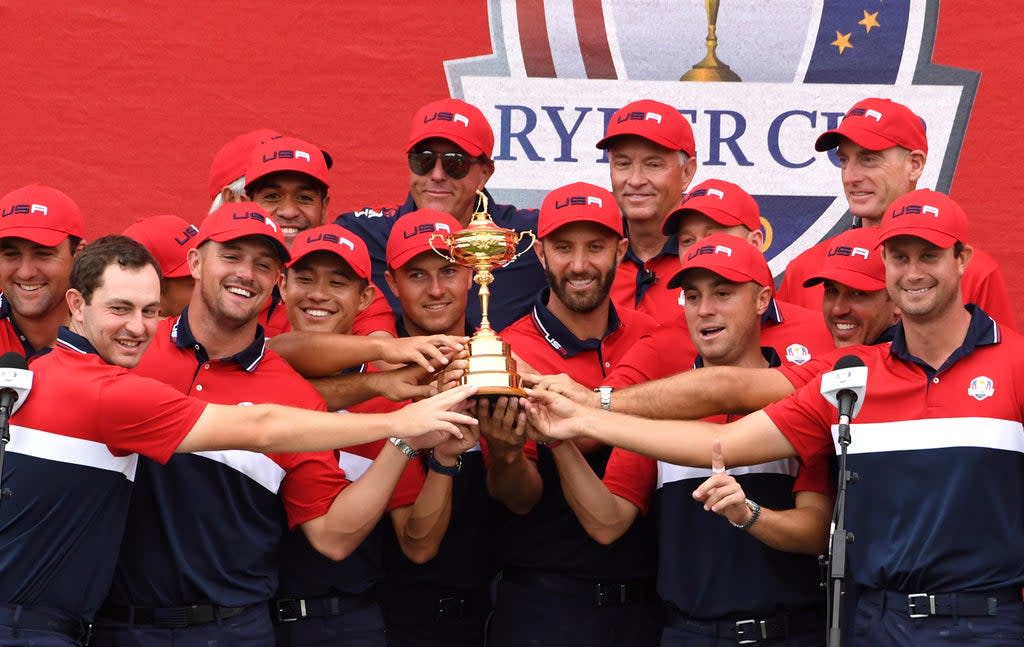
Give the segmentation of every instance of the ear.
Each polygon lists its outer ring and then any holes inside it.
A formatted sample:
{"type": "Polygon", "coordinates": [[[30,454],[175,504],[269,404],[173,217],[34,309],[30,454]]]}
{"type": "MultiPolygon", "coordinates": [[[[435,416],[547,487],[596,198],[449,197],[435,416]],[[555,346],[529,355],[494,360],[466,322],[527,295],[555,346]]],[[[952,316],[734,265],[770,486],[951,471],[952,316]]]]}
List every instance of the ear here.
{"type": "Polygon", "coordinates": [[[909,168],[908,171],[909,178],[915,186],[923,173],[927,156],[925,152],[921,150],[912,150],[907,156],[906,162],[909,168]]]}
{"type": "Polygon", "coordinates": [[[487,182],[494,172],[495,168],[494,161],[489,159],[486,161],[481,163],[481,177],[478,185],[477,190],[483,190],[487,182]]]}
{"type": "Polygon", "coordinates": [[[958,258],[959,264],[959,275],[962,277],[968,265],[973,257],[973,248],[969,245],[965,243],[958,258]]]}
{"type": "Polygon", "coordinates": [[[278,286],[283,302],[287,302],[287,270],[283,270],[279,275],[277,282],[278,286]]]}
{"type": "Polygon", "coordinates": [[[77,289],[71,288],[66,291],[65,298],[68,305],[72,320],[80,325],[84,323],[84,308],[86,305],[84,297],[77,289]]]}
{"type": "Polygon", "coordinates": [[[542,239],[538,239],[537,243],[533,245],[533,249],[537,256],[542,267],[547,270],[545,253],[544,242],[542,239]]]}
{"type": "Polygon", "coordinates": [[[758,229],[749,233],[747,237],[748,241],[760,251],[765,252],[764,245],[765,240],[763,230],[758,229]]]}
{"type": "Polygon", "coordinates": [[[618,241],[617,246],[617,258],[616,262],[617,264],[621,263],[628,248],[629,244],[628,238],[623,238],[618,241]]]}
{"type": "Polygon", "coordinates": [[[689,157],[681,169],[683,182],[682,181],[683,192],[685,193],[694,177],[697,169],[697,163],[695,157],[689,157]]]}
{"type": "Polygon", "coordinates": [[[390,290],[396,297],[400,297],[398,286],[392,271],[389,269],[386,270],[384,275],[385,281],[388,286],[390,290]]]}
{"type": "Polygon", "coordinates": [[[756,301],[757,306],[756,310],[759,317],[765,313],[770,304],[772,296],[772,288],[765,286],[757,286],[756,301]]]}
{"type": "Polygon", "coordinates": [[[374,300],[376,293],[376,288],[371,282],[362,291],[357,309],[358,313],[364,311],[374,300]]]}
{"type": "Polygon", "coordinates": [[[224,203],[242,202],[247,200],[248,196],[237,194],[227,186],[221,189],[220,196],[224,203]]]}
{"type": "Polygon", "coordinates": [[[82,238],[75,250],[71,250],[72,254],[73,255],[74,255],[83,250],[86,245],[87,245],[88,241],[82,238]]]}
{"type": "Polygon", "coordinates": [[[192,278],[198,281],[201,275],[201,253],[198,248],[190,248],[187,253],[187,261],[192,278]]]}

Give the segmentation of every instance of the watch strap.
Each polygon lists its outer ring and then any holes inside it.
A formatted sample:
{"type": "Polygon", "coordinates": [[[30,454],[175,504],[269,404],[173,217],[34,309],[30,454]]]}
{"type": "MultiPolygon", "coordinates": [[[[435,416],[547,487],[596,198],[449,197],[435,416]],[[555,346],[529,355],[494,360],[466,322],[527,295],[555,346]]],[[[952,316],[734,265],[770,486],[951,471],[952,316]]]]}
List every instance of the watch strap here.
{"type": "Polygon", "coordinates": [[[462,465],[463,459],[461,453],[456,459],[456,464],[452,466],[447,466],[440,463],[436,458],[432,450],[429,454],[427,464],[429,470],[448,476],[453,477],[459,473],[462,465]]]}
{"type": "Polygon", "coordinates": [[[397,448],[409,459],[415,458],[418,454],[418,451],[410,445],[403,439],[396,437],[389,437],[389,442],[397,448]]]}

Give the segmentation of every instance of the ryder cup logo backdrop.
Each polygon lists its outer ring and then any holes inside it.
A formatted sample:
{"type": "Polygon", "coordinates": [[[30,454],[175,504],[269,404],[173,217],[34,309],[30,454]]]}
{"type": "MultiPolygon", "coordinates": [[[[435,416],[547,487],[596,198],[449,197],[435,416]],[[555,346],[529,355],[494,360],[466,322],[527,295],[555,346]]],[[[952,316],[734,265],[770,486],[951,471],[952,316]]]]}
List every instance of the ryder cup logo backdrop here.
{"type": "Polygon", "coordinates": [[[540,2],[488,0],[493,55],[445,62],[451,95],[479,106],[494,127],[496,171],[488,186],[498,200],[522,207],[538,206],[547,190],[579,180],[609,186],[607,158],[595,146],[613,112],[630,101],[649,97],[676,107],[693,124],[699,165],[694,184],[712,176],[738,183],[756,197],[764,217],[767,256],[776,275],[797,252],[849,224],[836,156],[813,151],[817,135],[837,126],[844,113],[860,99],[879,95],[906,104],[928,123],[929,160],[919,186],[948,192],[977,84],[977,73],[931,64],[939,0],[720,0],[716,19],[701,0],[544,0],[540,2]],[[714,17],[718,42],[715,54],[741,79],[737,82],[679,80],[709,53],[705,40],[714,17]]]}

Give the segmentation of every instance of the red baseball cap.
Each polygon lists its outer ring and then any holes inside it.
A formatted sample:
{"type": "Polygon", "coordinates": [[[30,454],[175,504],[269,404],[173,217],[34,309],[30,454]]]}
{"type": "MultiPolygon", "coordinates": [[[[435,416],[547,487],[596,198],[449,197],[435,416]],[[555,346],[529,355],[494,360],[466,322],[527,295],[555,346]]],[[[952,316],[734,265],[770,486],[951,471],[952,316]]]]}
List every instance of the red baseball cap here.
{"type": "Polygon", "coordinates": [[[270,174],[282,171],[292,171],[307,174],[329,187],[328,165],[329,155],[317,146],[299,139],[288,137],[280,137],[256,145],[250,153],[245,171],[246,189],[250,188],[256,181],[270,174]]]}
{"type": "Polygon", "coordinates": [[[952,247],[956,242],[967,243],[968,221],[965,213],[958,204],[945,194],[926,189],[921,189],[903,195],[892,202],[888,207],[882,219],[878,242],[879,245],[892,238],[904,235],[917,237],[943,248],[952,247]]]}
{"type": "Polygon", "coordinates": [[[644,99],[629,103],[614,113],[607,125],[605,136],[595,145],[600,149],[608,148],[613,138],[623,135],[635,135],[649,140],[667,149],[684,152],[691,157],[695,156],[695,142],[692,129],[688,121],[675,108],[664,103],[648,99],[644,99]]]}
{"type": "Polygon", "coordinates": [[[621,214],[613,194],[605,189],[589,183],[577,182],[555,189],[546,195],[540,209],[537,227],[538,238],[543,238],[562,226],[577,222],[594,222],[610,229],[620,237],[624,236],[623,222],[621,214]]]}
{"type": "Polygon", "coordinates": [[[121,234],[140,242],[157,260],[164,278],[178,278],[190,276],[190,270],[187,263],[187,250],[192,247],[190,243],[198,233],[198,228],[176,215],[158,215],[138,219],[121,234]]]}
{"type": "Polygon", "coordinates": [[[493,150],[494,136],[491,126],[478,108],[461,100],[448,98],[429,103],[419,109],[413,117],[409,139],[406,148],[407,152],[412,151],[417,144],[431,138],[441,138],[452,142],[472,156],[483,156],[490,158],[493,150]]]}
{"type": "Polygon", "coordinates": [[[209,191],[211,200],[215,198],[225,186],[244,176],[250,153],[255,146],[271,139],[282,137],[278,132],[268,129],[259,129],[236,137],[225,144],[215,155],[211,165],[209,183],[209,191]]]}
{"type": "Polygon", "coordinates": [[[868,291],[877,291],[885,288],[885,268],[881,255],[878,251],[879,230],[875,228],[857,228],[843,232],[829,240],[828,251],[821,267],[803,283],[804,287],[810,287],[831,280],[855,290],[868,291]]]}
{"type": "Polygon", "coordinates": [[[701,240],[688,249],[680,271],[673,276],[668,283],[669,289],[683,286],[685,282],[684,276],[688,270],[699,268],[706,269],[732,282],[743,283],[752,281],[766,287],[773,288],[774,284],[770,270],[764,256],[758,249],[743,238],[723,233],[715,233],[701,240]]]}
{"type": "Polygon", "coordinates": [[[386,248],[386,259],[388,267],[395,269],[400,268],[416,256],[431,249],[450,250],[445,236],[459,232],[463,227],[454,217],[447,213],[431,209],[420,209],[399,218],[391,229],[386,248]],[[438,238],[432,238],[436,234],[442,234],[438,238]],[[430,243],[433,239],[433,248],[430,243]]]}
{"type": "Polygon", "coordinates": [[[15,190],[0,198],[0,238],[14,237],[23,238],[46,247],[54,247],[70,236],[84,239],[84,218],[77,204],[68,196],[59,190],[39,184],[33,184],[15,190]]]}
{"type": "Polygon", "coordinates": [[[927,153],[928,148],[925,122],[906,106],[888,99],[878,98],[867,98],[854,105],[845,115],[838,128],[827,131],[817,138],[815,145],[816,151],[826,151],[838,146],[843,137],[868,150],[879,151],[898,146],[911,150],[920,150],[927,153]]]}
{"type": "Polygon", "coordinates": [[[305,256],[318,251],[330,252],[338,256],[348,264],[359,278],[370,279],[371,263],[368,249],[365,243],[359,236],[347,229],[335,224],[326,224],[299,233],[293,242],[291,253],[291,259],[285,266],[291,268],[305,256]]]}
{"type": "Polygon", "coordinates": [[[689,213],[700,213],[720,224],[729,227],[741,225],[754,232],[761,229],[759,205],[747,192],[736,184],[716,179],[709,179],[701,183],[683,197],[678,207],[668,214],[662,224],[662,231],[665,235],[674,236],[678,233],[680,220],[689,213]]]}
{"type": "Polygon", "coordinates": [[[210,240],[221,243],[249,236],[262,236],[268,238],[274,245],[282,262],[286,262],[291,258],[278,225],[261,206],[253,202],[239,202],[237,203],[226,203],[205,218],[201,224],[193,247],[197,247],[210,240]]]}

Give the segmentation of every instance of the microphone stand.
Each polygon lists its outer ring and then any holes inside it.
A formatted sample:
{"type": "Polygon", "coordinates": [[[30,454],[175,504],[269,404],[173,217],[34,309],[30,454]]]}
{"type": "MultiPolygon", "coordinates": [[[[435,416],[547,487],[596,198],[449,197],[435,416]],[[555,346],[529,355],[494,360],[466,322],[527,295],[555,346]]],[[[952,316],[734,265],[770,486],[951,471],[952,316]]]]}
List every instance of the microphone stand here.
{"type": "Polygon", "coordinates": [[[8,499],[14,494],[11,490],[2,486],[4,472],[3,471],[6,447],[10,439],[9,421],[10,411],[10,406],[0,406],[0,506],[7,499],[8,499]]]}
{"type": "Polygon", "coordinates": [[[840,415],[838,427],[838,442],[840,446],[838,481],[832,524],[833,529],[830,541],[829,560],[829,592],[828,603],[829,629],[827,643],[828,647],[840,647],[842,643],[841,627],[842,605],[845,589],[847,558],[847,544],[854,542],[854,535],[846,530],[846,499],[848,483],[858,481],[858,475],[847,470],[848,447],[851,442],[849,416],[840,415]]]}

